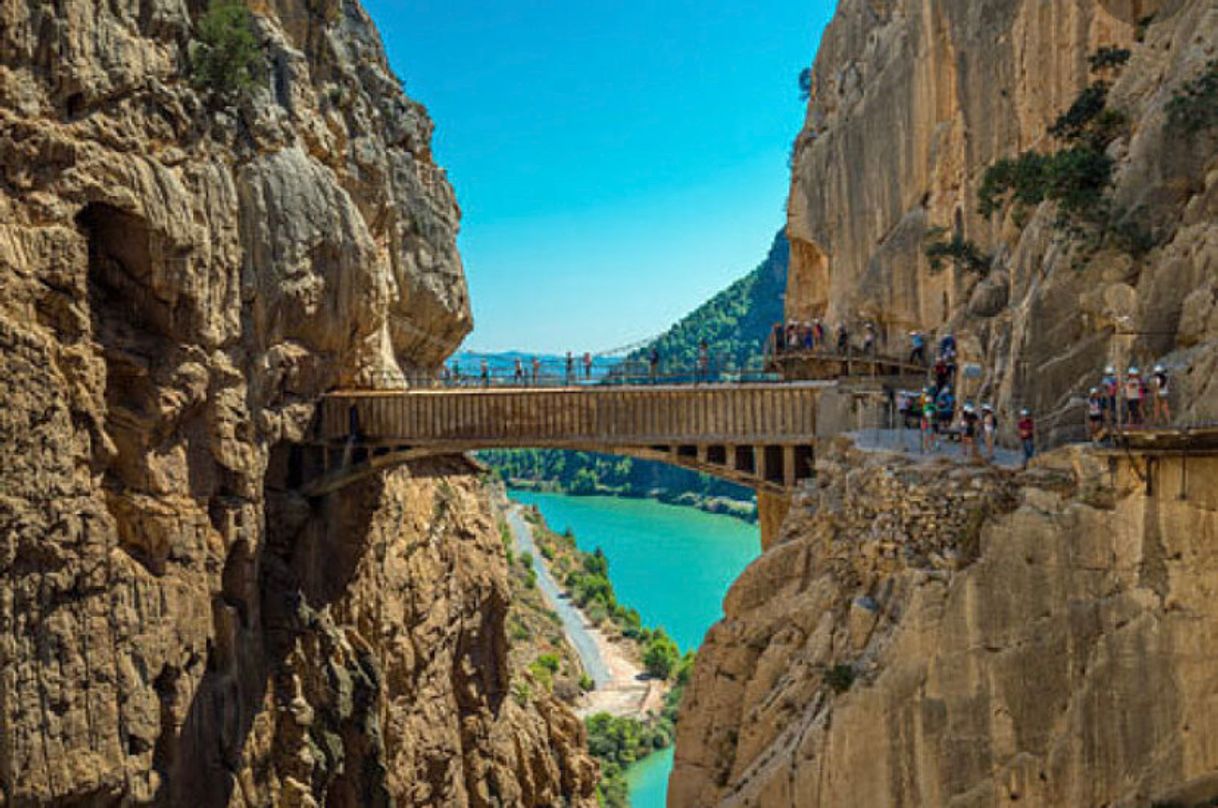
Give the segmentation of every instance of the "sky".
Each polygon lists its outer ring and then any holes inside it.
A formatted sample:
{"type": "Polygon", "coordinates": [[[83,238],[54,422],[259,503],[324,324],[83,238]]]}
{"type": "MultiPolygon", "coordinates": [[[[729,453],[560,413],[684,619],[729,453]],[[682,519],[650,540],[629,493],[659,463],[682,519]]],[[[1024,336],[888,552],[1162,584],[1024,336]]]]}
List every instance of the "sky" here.
{"type": "Polygon", "coordinates": [[[432,151],[454,186],[464,214],[459,241],[474,309],[475,328],[462,347],[475,351],[600,352],[658,335],[677,319],[761,262],[785,217],[789,150],[805,114],[796,83],[800,70],[810,64],[836,0],[770,0],[764,4],[725,0],[604,0],[363,0],[383,36],[391,65],[412,97],[426,104],[437,125],[432,151]]]}

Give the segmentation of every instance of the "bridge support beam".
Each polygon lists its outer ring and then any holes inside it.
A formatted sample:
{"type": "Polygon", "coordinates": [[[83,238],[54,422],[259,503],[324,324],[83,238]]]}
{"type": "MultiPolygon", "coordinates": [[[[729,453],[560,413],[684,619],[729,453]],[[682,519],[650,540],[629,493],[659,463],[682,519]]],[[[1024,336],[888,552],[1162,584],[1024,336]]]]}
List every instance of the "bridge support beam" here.
{"type": "Polygon", "coordinates": [[[789,494],[777,494],[759,489],[757,493],[758,517],[761,536],[761,544],[763,552],[771,547],[776,539],[782,524],[790,508],[791,498],[789,494]]]}

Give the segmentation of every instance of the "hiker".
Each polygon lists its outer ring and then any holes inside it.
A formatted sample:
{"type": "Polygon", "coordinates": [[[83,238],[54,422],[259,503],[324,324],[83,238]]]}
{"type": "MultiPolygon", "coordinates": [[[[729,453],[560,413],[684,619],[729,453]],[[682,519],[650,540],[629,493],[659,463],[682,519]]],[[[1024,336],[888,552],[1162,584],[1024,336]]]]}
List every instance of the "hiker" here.
{"type": "Polygon", "coordinates": [[[1170,424],[1171,418],[1169,399],[1169,381],[1166,369],[1163,365],[1157,364],[1154,368],[1152,379],[1153,383],[1153,417],[1156,424],[1165,425],[1170,424]]]}
{"type": "Polygon", "coordinates": [[[910,364],[926,365],[925,348],[925,338],[919,331],[910,331],[911,350],[909,360],[910,364]]]}
{"type": "Polygon", "coordinates": [[[838,354],[849,354],[849,333],[846,325],[843,323],[838,327],[837,346],[838,354]]]}
{"type": "Polygon", "coordinates": [[[649,365],[649,378],[652,385],[657,381],[660,357],[659,353],[657,348],[653,347],[650,351],[648,359],[649,365]]]}
{"type": "Polygon", "coordinates": [[[813,320],[813,335],[815,344],[820,345],[824,343],[824,328],[823,324],[819,318],[813,320]]]}
{"type": "Polygon", "coordinates": [[[540,374],[541,363],[538,357],[534,356],[531,360],[532,385],[537,386],[539,380],[540,374]]]}
{"type": "Polygon", "coordinates": [[[790,349],[798,349],[797,325],[795,321],[791,321],[787,324],[786,333],[786,343],[790,349]]]}
{"type": "Polygon", "coordinates": [[[805,350],[810,351],[814,348],[814,333],[812,323],[808,322],[804,322],[802,325],[802,346],[805,350]]]}
{"type": "Polygon", "coordinates": [[[966,403],[962,409],[961,421],[962,425],[961,454],[967,453],[974,460],[979,459],[976,441],[976,437],[978,425],[978,416],[972,403],[966,403]]]}
{"type": "Polygon", "coordinates": [[[460,386],[461,376],[459,362],[455,360],[452,362],[451,379],[454,386],[460,386]]]}
{"type": "Polygon", "coordinates": [[[945,363],[948,382],[952,384],[956,384],[956,377],[958,369],[956,358],[956,352],[953,348],[943,354],[943,358],[945,363]]]}
{"type": "Polygon", "coordinates": [[[986,450],[987,459],[992,462],[995,456],[995,447],[998,424],[997,418],[992,405],[985,402],[982,406],[981,424],[986,450]]]}
{"type": "Polygon", "coordinates": [[[956,340],[952,332],[948,330],[941,339],[939,345],[939,354],[946,356],[949,352],[955,354],[957,347],[956,340]]]}
{"type": "Polygon", "coordinates": [[[937,416],[936,432],[945,431],[949,428],[954,415],[955,404],[955,400],[950,386],[945,386],[938,393],[935,404],[937,416]]]}
{"type": "Polygon", "coordinates": [[[924,388],[920,403],[921,417],[921,448],[924,453],[928,451],[934,452],[937,448],[937,439],[935,429],[935,418],[936,412],[935,401],[930,388],[924,388]]]}
{"type": "Polygon", "coordinates": [[[518,356],[514,361],[514,384],[522,386],[524,382],[524,369],[522,361],[518,356]]]}
{"type": "Polygon", "coordinates": [[[1104,408],[1105,423],[1109,427],[1115,427],[1117,420],[1117,397],[1118,381],[1114,365],[1108,365],[1105,369],[1100,385],[1104,408]]]}
{"type": "Polygon", "coordinates": [[[783,324],[780,322],[776,322],[773,327],[772,332],[773,351],[775,355],[783,353],[786,348],[785,331],[783,324]]]}
{"type": "Polygon", "coordinates": [[[593,364],[593,358],[589,351],[583,355],[583,364],[585,372],[585,381],[590,380],[593,364]]]}
{"type": "Polygon", "coordinates": [[[876,345],[877,337],[875,327],[873,323],[869,322],[865,324],[865,331],[863,345],[863,350],[866,355],[874,356],[876,352],[876,345]]]}
{"type": "Polygon", "coordinates": [[[1124,389],[1124,396],[1126,405],[1127,421],[1127,426],[1137,426],[1142,424],[1142,410],[1141,406],[1143,395],[1143,383],[1137,367],[1130,367],[1127,373],[1124,389]]]}
{"type": "Polygon", "coordinates": [[[572,385],[574,378],[574,359],[571,351],[566,352],[565,365],[565,380],[567,385],[572,385]]]}
{"type": "Polygon", "coordinates": [[[484,387],[488,387],[490,382],[489,369],[488,363],[486,359],[482,359],[480,363],[480,375],[483,388],[484,387]]]}
{"type": "Polygon", "coordinates": [[[708,381],[709,363],[709,346],[705,339],[699,341],[697,366],[698,368],[698,380],[703,381],[708,381]]]}
{"type": "Polygon", "coordinates": [[[1025,469],[1035,452],[1034,439],[1034,422],[1030,412],[1027,408],[1020,409],[1020,419],[1017,425],[1018,434],[1021,441],[1023,453],[1023,466],[1025,469]]]}
{"type": "Polygon", "coordinates": [[[935,361],[933,368],[933,375],[935,379],[936,388],[942,388],[948,384],[949,380],[949,374],[946,360],[943,356],[939,356],[935,361]]]}
{"type": "Polygon", "coordinates": [[[1100,441],[1104,425],[1105,399],[1099,387],[1091,387],[1087,401],[1087,415],[1090,439],[1094,444],[1100,441]]]}

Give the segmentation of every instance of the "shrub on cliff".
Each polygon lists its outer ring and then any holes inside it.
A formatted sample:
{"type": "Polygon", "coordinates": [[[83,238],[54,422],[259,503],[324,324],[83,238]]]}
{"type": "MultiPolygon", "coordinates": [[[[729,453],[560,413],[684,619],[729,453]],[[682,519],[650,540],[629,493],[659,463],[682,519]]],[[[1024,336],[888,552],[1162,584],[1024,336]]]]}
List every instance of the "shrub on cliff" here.
{"type": "Polygon", "coordinates": [[[228,103],[253,85],[263,68],[263,58],[254,34],[252,13],[241,0],[213,0],[207,12],[200,18],[196,27],[196,38],[190,46],[191,76],[196,86],[209,91],[216,97],[228,103]]]}
{"type": "Polygon", "coordinates": [[[1218,125],[1218,59],[1210,61],[1202,75],[1184,85],[1167,105],[1168,123],[1169,128],[1187,135],[1194,135],[1202,131],[1218,125]]]}
{"type": "Polygon", "coordinates": [[[661,629],[656,631],[646,645],[643,657],[644,667],[649,675],[662,679],[668,679],[675,669],[680,659],[680,655],[677,644],[661,629]]]}
{"type": "Polygon", "coordinates": [[[949,239],[945,228],[936,227],[928,230],[924,252],[929,260],[931,270],[937,272],[943,270],[945,262],[949,262],[958,269],[969,271],[982,276],[988,274],[992,258],[973,242],[966,239],[959,233],[953,233],[949,239]]]}

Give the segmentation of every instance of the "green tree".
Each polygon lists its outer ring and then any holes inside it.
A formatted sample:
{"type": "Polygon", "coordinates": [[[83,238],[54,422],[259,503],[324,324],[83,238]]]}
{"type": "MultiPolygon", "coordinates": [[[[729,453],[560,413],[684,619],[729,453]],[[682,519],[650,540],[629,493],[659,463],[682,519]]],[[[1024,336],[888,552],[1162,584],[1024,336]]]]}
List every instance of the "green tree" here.
{"type": "Polygon", "coordinates": [[[249,89],[262,71],[263,57],[253,32],[253,17],[247,6],[240,0],[213,0],[207,12],[200,18],[196,27],[196,38],[190,49],[192,79],[196,85],[212,92],[214,96],[226,102],[231,102],[241,93],[249,89]]]}
{"type": "Polygon", "coordinates": [[[663,631],[659,629],[647,643],[643,656],[644,667],[649,674],[660,679],[667,679],[673,672],[680,658],[679,650],[675,642],[668,637],[663,631]]]}

